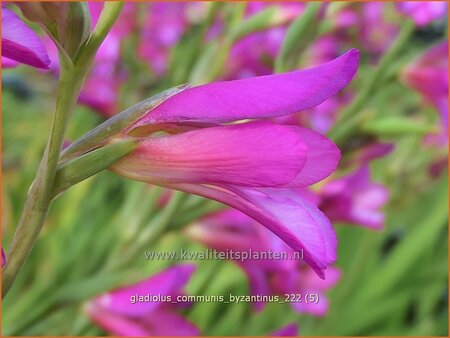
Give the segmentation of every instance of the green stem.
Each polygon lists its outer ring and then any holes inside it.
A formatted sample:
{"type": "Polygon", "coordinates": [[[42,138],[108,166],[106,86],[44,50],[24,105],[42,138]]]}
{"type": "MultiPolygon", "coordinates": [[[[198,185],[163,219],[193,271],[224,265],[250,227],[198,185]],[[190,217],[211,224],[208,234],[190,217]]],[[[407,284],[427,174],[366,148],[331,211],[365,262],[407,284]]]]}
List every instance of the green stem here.
{"type": "Polygon", "coordinates": [[[6,295],[24,264],[34,245],[45,221],[51,201],[51,195],[57,167],[67,125],[71,114],[76,104],[82,85],[91,65],[97,50],[108,33],[119,14],[123,4],[119,3],[108,3],[102,12],[95,30],[83,50],[78,61],[73,64],[60,52],[60,75],[58,86],[55,112],[53,118],[49,139],[37,173],[26,199],[25,204],[8,253],[7,263],[2,273],[2,298],[6,295]]]}
{"type": "Polygon", "coordinates": [[[328,136],[336,142],[341,143],[349,136],[364,119],[360,118],[358,114],[374,94],[384,78],[389,69],[393,63],[407,44],[415,28],[415,23],[411,20],[406,22],[399,35],[390,48],[383,56],[380,61],[377,68],[372,74],[368,81],[358,93],[351,105],[349,105],[347,109],[343,111],[340,117],[340,123],[337,123],[333,129],[329,132],[328,136]]]}
{"type": "Polygon", "coordinates": [[[2,273],[2,295],[4,297],[12,285],[16,277],[31,251],[44,223],[51,201],[50,197],[60,152],[68,120],[71,113],[75,105],[84,77],[74,72],[74,68],[66,65],[61,67],[61,72],[57,94],[56,108],[51,128],[50,136],[35,179],[26,200],[24,208],[13,238],[8,254],[7,264],[2,273]]]}
{"type": "Polygon", "coordinates": [[[101,13],[95,28],[79,56],[76,60],[76,64],[81,65],[90,65],[97,52],[98,49],[103,42],[119,15],[123,7],[124,3],[122,2],[105,2],[101,13]]]}

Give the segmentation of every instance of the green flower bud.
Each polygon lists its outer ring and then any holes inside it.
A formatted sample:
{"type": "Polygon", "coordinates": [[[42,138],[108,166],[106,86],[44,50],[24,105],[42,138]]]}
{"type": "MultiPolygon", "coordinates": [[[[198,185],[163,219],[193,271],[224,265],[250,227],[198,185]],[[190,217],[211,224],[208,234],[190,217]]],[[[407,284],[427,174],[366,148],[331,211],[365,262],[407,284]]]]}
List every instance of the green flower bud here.
{"type": "Polygon", "coordinates": [[[91,16],[86,2],[70,2],[65,4],[66,6],[64,11],[62,11],[61,15],[57,20],[57,24],[58,40],[69,56],[75,56],[76,53],[81,45],[89,38],[91,31],[91,16]]]}
{"type": "Polygon", "coordinates": [[[25,18],[29,20],[43,25],[48,28],[49,28],[56,23],[58,17],[60,17],[60,13],[65,10],[64,7],[67,7],[68,3],[54,2],[18,2],[17,5],[21,10],[25,18]]]}
{"type": "Polygon", "coordinates": [[[87,3],[83,2],[21,2],[17,4],[20,8],[23,14],[29,20],[41,24],[47,31],[54,38],[70,57],[74,57],[82,44],[89,38],[91,31],[91,18],[87,3]]]}

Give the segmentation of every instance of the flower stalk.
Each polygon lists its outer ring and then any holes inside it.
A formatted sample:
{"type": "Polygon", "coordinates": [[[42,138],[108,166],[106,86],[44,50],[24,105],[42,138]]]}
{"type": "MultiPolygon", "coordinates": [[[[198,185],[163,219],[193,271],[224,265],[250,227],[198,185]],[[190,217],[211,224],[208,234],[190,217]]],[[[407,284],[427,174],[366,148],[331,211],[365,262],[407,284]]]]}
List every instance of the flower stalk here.
{"type": "Polygon", "coordinates": [[[60,51],[60,75],[58,86],[55,112],[53,118],[49,139],[36,176],[28,194],[22,214],[17,227],[8,253],[7,264],[2,273],[2,298],[6,295],[24,264],[34,245],[45,221],[47,213],[51,203],[54,182],[63,141],[68,122],[75,106],[83,83],[98,48],[120,13],[123,3],[111,3],[106,4],[95,30],[86,44],[84,48],[80,48],[80,58],[73,63],[60,51]]]}

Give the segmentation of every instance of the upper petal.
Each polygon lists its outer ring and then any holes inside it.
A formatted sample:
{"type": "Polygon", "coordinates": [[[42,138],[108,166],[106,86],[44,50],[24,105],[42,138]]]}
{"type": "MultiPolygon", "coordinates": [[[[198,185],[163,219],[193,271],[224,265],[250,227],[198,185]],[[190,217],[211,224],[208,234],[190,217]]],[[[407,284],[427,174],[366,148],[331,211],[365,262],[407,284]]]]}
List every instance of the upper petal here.
{"type": "Polygon", "coordinates": [[[26,25],[22,21],[14,12],[6,8],[2,8],[2,55],[18,62],[39,68],[48,69],[50,62],[46,51],[42,43],[34,32],[26,25]]]}
{"type": "Polygon", "coordinates": [[[245,186],[277,186],[286,184],[296,177],[304,165],[307,148],[305,144],[297,134],[288,127],[274,124],[270,122],[252,122],[248,123],[207,128],[189,131],[181,134],[161,137],[151,137],[144,140],[137,150],[114,165],[111,169],[126,177],[134,179],[158,184],[179,182],[213,184],[224,183],[245,186]]]}
{"type": "Polygon", "coordinates": [[[235,121],[245,119],[276,117],[294,113],[317,106],[329,97],[337,93],[351,81],[357,69],[359,53],[356,49],[352,49],[335,60],[314,68],[286,73],[256,77],[231,81],[217,82],[190,88],[172,97],[150,112],[135,124],[135,127],[155,123],[193,121],[199,122],[220,123],[235,121]]]}

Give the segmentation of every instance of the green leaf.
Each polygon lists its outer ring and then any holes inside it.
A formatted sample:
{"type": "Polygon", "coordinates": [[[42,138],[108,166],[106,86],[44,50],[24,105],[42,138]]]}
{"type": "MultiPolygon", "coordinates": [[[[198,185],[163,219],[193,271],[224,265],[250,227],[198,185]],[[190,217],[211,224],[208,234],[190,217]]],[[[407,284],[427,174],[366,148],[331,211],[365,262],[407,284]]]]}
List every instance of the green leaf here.
{"type": "Polygon", "coordinates": [[[266,29],[271,27],[275,22],[275,17],[279,9],[276,7],[269,7],[256,14],[252,16],[248,19],[238,24],[232,33],[234,41],[238,40],[243,37],[254,32],[266,29]]]}
{"type": "Polygon", "coordinates": [[[412,118],[398,117],[387,117],[382,119],[374,120],[365,123],[362,127],[364,132],[381,136],[413,135],[421,135],[437,131],[437,128],[433,125],[425,124],[424,122],[411,119],[412,118]]]}
{"type": "Polygon", "coordinates": [[[389,257],[372,273],[376,278],[373,283],[369,283],[359,292],[360,300],[365,299],[372,300],[385,294],[398,285],[407,273],[409,269],[413,268],[416,263],[427,250],[435,244],[443,229],[447,226],[448,212],[448,194],[447,175],[444,175],[442,182],[438,185],[432,200],[427,203],[431,207],[426,215],[416,223],[415,227],[411,229],[405,238],[393,250],[389,257]]]}
{"type": "Polygon", "coordinates": [[[317,22],[319,12],[322,6],[322,3],[312,3],[307,4],[305,12],[298,17],[290,26],[287,32],[280,52],[275,62],[275,68],[277,72],[282,72],[288,70],[292,64],[290,58],[296,57],[298,60],[298,54],[300,54],[302,50],[308,46],[318,32],[320,26],[317,22]]]}

